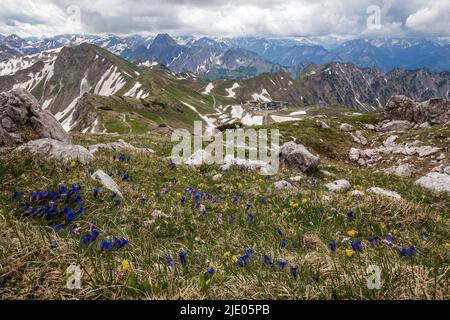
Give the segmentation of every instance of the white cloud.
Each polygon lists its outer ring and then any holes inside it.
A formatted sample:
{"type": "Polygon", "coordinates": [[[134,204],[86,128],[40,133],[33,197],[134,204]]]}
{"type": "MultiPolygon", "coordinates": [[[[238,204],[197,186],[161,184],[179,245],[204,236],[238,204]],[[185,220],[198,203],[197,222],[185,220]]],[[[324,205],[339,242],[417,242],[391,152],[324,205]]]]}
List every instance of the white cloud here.
{"type": "Polygon", "coordinates": [[[280,1],[258,0],[173,0],[167,1],[145,0],[111,0],[105,1],[75,0],[1,0],[2,6],[0,13],[0,33],[7,34],[32,35],[70,33],[111,33],[124,34],[139,33],[143,34],[165,32],[175,35],[191,34],[198,35],[232,36],[249,35],[272,36],[303,36],[310,35],[319,36],[332,34],[339,35],[412,35],[416,34],[428,35],[450,35],[449,20],[450,0],[362,0],[358,1],[348,0],[337,1],[333,0],[288,0],[280,1]],[[382,13],[381,19],[382,28],[376,31],[368,30],[366,23],[367,17],[366,8],[371,5],[379,5],[382,13]],[[74,24],[66,9],[74,4],[79,6],[81,11],[81,25],[74,24]]]}
{"type": "Polygon", "coordinates": [[[409,15],[406,21],[406,26],[414,30],[419,31],[423,33],[441,36],[448,36],[450,28],[450,1],[446,0],[441,0],[439,1],[435,1],[428,3],[413,14],[409,15]]]}

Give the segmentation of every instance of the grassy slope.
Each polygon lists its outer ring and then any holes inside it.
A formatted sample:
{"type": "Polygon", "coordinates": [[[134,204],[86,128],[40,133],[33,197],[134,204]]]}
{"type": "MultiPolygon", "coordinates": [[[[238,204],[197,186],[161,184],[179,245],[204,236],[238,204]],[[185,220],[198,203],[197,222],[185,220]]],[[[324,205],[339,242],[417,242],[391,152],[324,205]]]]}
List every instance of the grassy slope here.
{"type": "MultiPolygon", "coordinates": [[[[205,166],[197,170],[181,166],[171,170],[164,159],[170,153],[171,145],[165,138],[130,135],[121,137],[137,146],[154,148],[156,154],[128,153],[133,157],[127,164],[112,160],[113,151],[100,151],[94,163],[66,165],[47,160],[19,155],[1,155],[0,180],[2,184],[0,199],[0,252],[1,268],[0,285],[3,289],[3,298],[155,298],[185,299],[194,298],[218,299],[257,298],[282,299],[449,299],[449,216],[450,200],[448,195],[433,195],[418,187],[412,187],[412,181],[356,168],[339,161],[324,160],[322,167],[336,175],[333,179],[316,172],[303,178],[301,182],[294,183],[296,190],[276,192],[272,182],[295,176],[297,172],[282,170],[277,176],[270,178],[234,169],[226,173],[219,182],[214,182],[211,177],[221,171],[215,166],[205,166]],[[20,202],[11,200],[10,191],[55,190],[61,184],[69,185],[81,183],[86,211],[75,223],[82,228],[79,235],[71,235],[69,225],[56,234],[45,220],[21,215],[20,202]],[[364,190],[373,186],[385,187],[399,192],[405,200],[396,201],[370,196],[358,199],[342,194],[333,194],[326,191],[323,184],[338,178],[348,179],[356,189],[364,190]],[[113,173],[126,199],[121,206],[115,208],[109,192],[103,189],[97,199],[92,197],[92,189],[99,185],[89,179],[89,173],[98,168],[113,173]],[[94,220],[101,232],[100,241],[113,236],[126,236],[131,245],[118,251],[100,253],[98,242],[86,247],[79,241],[94,220]],[[64,289],[67,267],[72,263],[81,265],[84,271],[82,291],[71,291],[64,289]],[[194,208],[195,200],[185,192],[188,187],[225,199],[216,203],[203,199],[208,214],[199,218],[199,210],[194,208]],[[382,272],[381,290],[367,290],[367,265],[378,265],[382,272]],[[351,240],[363,240],[364,252],[348,257],[345,252],[349,247],[342,239],[350,229],[358,232],[351,240]],[[233,255],[242,256],[249,247],[256,252],[244,269],[232,261],[233,255]],[[376,234],[382,239],[389,235],[395,236],[397,242],[392,246],[382,243],[372,246],[366,240],[376,234]],[[277,266],[270,268],[261,262],[265,253],[275,261],[284,260],[289,264],[284,269],[277,266]],[[412,258],[401,257],[397,248],[415,245],[417,252],[412,258]],[[176,255],[182,249],[187,252],[187,267],[181,267],[176,255]],[[151,223],[151,214],[156,209],[170,216],[151,223]],[[289,266],[299,265],[299,276],[297,280],[290,275],[289,266]],[[168,267],[165,255],[170,253],[175,260],[175,268],[168,267]],[[337,252],[332,254],[326,245],[333,241],[337,241],[337,252]],[[124,259],[129,261],[132,270],[124,271],[120,265],[124,259]],[[217,270],[213,277],[203,275],[212,266],[217,270]],[[55,239],[60,245],[51,251],[48,246],[55,239]],[[280,248],[281,239],[287,239],[287,248],[280,248]],[[121,181],[124,173],[130,174],[130,181],[121,181]],[[346,213],[352,209],[355,218],[348,219],[346,213]],[[180,202],[184,194],[188,199],[185,207],[180,202]],[[421,236],[424,230],[430,234],[428,241],[421,236]],[[232,197],[242,195],[241,201],[233,202],[232,197]],[[143,206],[139,200],[143,195],[148,199],[143,206]],[[244,209],[247,202],[253,206],[248,212],[244,209]],[[277,228],[283,228],[283,237],[277,234],[277,228]],[[254,221],[249,221],[249,212],[255,215],[254,221]],[[229,224],[228,216],[233,216],[237,219],[229,224]]],[[[339,156],[346,141],[334,129],[327,133],[305,124],[301,127],[279,124],[283,137],[295,136],[311,150],[323,138],[339,139],[339,143],[330,147],[339,156]]],[[[75,135],[75,142],[87,145],[100,141],[114,141],[120,136],[90,135],[75,135]]],[[[345,120],[357,125],[361,118],[350,117],[345,120]]],[[[366,115],[368,123],[377,115],[366,115]]]]}

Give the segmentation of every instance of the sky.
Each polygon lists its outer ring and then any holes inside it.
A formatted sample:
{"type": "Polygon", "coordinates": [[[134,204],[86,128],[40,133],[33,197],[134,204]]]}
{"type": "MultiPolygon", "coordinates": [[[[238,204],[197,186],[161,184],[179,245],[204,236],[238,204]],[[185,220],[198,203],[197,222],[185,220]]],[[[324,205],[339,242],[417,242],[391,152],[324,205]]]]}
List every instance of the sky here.
{"type": "Polygon", "coordinates": [[[16,34],[20,36],[48,36],[58,34],[73,33],[126,35],[131,34],[152,35],[165,32],[175,36],[190,35],[223,37],[236,36],[292,37],[309,36],[364,37],[376,36],[399,37],[450,37],[450,0],[315,0],[291,0],[287,1],[265,0],[168,0],[164,1],[144,0],[20,0],[0,0],[0,34],[16,34]]]}

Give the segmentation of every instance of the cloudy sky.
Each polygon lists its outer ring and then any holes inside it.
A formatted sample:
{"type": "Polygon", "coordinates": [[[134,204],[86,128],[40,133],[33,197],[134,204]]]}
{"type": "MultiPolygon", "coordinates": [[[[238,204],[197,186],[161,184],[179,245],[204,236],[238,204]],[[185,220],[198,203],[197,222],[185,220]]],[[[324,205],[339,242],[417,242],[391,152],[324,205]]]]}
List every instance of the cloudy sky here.
{"type": "Polygon", "coordinates": [[[167,0],[163,1],[147,0],[20,0],[0,0],[0,34],[16,33],[21,36],[36,36],[69,33],[87,33],[91,34],[110,33],[123,35],[136,33],[143,34],[153,34],[165,32],[175,35],[245,36],[325,36],[329,35],[346,36],[369,36],[373,35],[392,36],[450,36],[450,0],[315,0],[193,0],[167,0]]]}

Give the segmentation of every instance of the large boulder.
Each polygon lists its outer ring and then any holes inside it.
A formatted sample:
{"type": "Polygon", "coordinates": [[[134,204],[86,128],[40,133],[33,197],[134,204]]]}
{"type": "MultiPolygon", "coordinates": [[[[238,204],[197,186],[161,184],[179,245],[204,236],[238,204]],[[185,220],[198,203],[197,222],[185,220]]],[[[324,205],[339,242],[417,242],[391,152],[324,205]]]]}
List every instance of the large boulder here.
{"type": "Polygon", "coordinates": [[[351,188],[351,186],[350,182],[344,179],[340,180],[338,180],[324,185],[330,191],[334,192],[338,192],[347,190],[351,188]]]}
{"type": "Polygon", "coordinates": [[[431,172],[416,181],[416,184],[435,192],[446,192],[450,193],[450,175],[445,173],[431,172]]]}
{"type": "Polygon", "coordinates": [[[289,142],[280,147],[279,153],[280,165],[290,168],[301,170],[303,172],[316,170],[320,162],[319,157],[314,155],[307,150],[303,145],[293,142],[289,142]]]}
{"type": "Polygon", "coordinates": [[[38,102],[28,91],[17,89],[10,92],[0,93],[0,147],[16,147],[32,140],[44,138],[49,138],[66,143],[70,143],[70,137],[64,130],[60,124],[51,113],[42,109],[38,102]]]}
{"type": "Polygon", "coordinates": [[[450,101],[443,98],[436,98],[421,102],[416,102],[408,97],[401,95],[397,95],[391,97],[385,107],[385,118],[391,120],[405,120],[405,121],[418,123],[441,124],[450,121],[450,101]]]}
{"type": "Polygon", "coordinates": [[[76,160],[81,162],[86,163],[94,159],[92,155],[86,148],[78,145],[73,145],[56,140],[47,138],[42,139],[34,140],[22,145],[15,149],[17,152],[21,152],[26,151],[44,158],[48,158],[60,160],[66,162],[76,160]]]}
{"type": "Polygon", "coordinates": [[[394,120],[390,121],[386,121],[381,124],[378,129],[378,131],[382,132],[397,131],[405,131],[411,129],[414,125],[414,124],[406,120],[394,120]]]}

